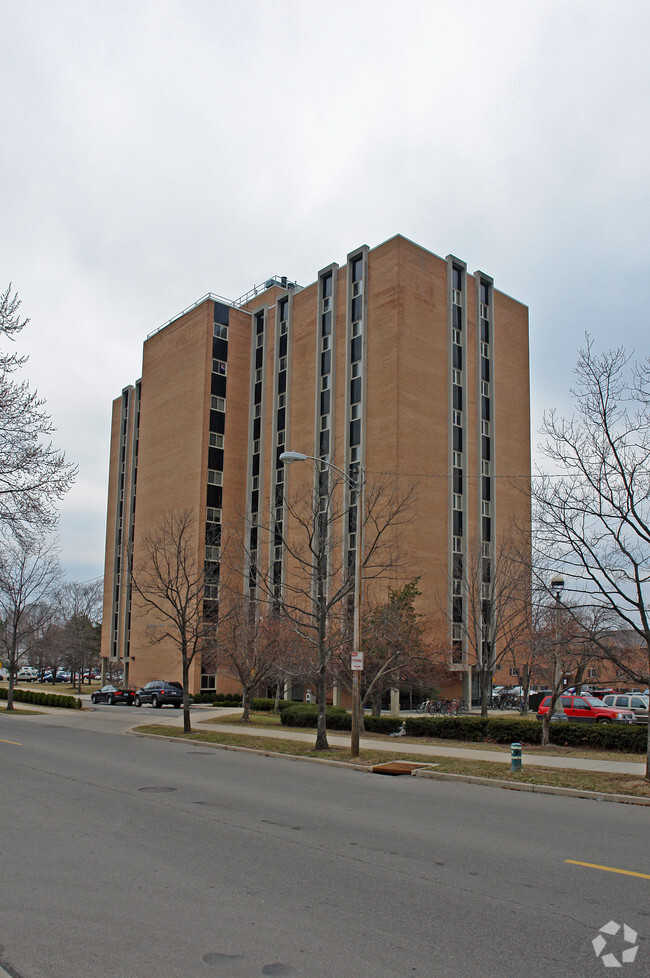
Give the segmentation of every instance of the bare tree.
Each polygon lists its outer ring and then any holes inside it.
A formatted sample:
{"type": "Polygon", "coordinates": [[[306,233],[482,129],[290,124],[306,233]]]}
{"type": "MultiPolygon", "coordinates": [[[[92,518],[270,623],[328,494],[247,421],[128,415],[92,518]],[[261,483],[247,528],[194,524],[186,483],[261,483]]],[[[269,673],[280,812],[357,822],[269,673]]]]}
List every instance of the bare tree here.
{"type": "Polygon", "coordinates": [[[265,603],[261,609],[258,602],[246,595],[231,593],[221,601],[222,618],[220,622],[215,657],[216,665],[237,678],[242,688],[243,723],[250,722],[250,708],[253,691],[265,685],[275,677],[284,659],[287,640],[287,622],[265,603]]]}
{"type": "Polygon", "coordinates": [[[2,544],[0,551],[0,641],[9,674],[7,710],[13,710],[13,692],[21,656],[52,619],[54,611],[50,600],[60,579],[61,569],[54,544],[38,537],[21,536],[14,541],[2,544]]]}
{"type": "Polygon", "coordinates": [[[133,568],[133,587],[141,602],[140,612],[151,616],[157,624],[152,629],[152,645],[169,639],[178,650],[182,666],[184,733],[191,733],[189,694],[189,668],[197,657],[213,654],[216,641],[216,602],[212,602],[212,593],[217,581],[216,572],[199,560],[195,519],[192,512],[186,510],[170,512],[156,530],[144,537],[140,549],[141,557],[138,565],[133,568]]]}
{"type": "MultiPolygon", "coordinates": [[[[430,644],[425,637],[429,630],[424,616],[415,610],[415,601],[421,593],[418,588],[419,578],[404,584],[401,588],[389,588],[388,600],[365,609],[363,621],[364,682],[362,704],[371,703],[374,716],[380,714],[382,696],[391,688],[399,687],[417,668],[419,673],[427,672],[429,685],[439,676],[439,666],[432,657],[430,644]]],[[[336,674],[346,687],[351,690],[352,680],[349,655],[340,654],[335,657],[336,674]]],[[[425,678],[419,674],[420,683],[425,678]]]]}
{"type": "MultiPolygon", "coordinates": [[[[644,682],[650,681],[650,620],[647,598],[650,575],[650,358],[635,364],[622,348],[601,354],[596,353],[588,336],[575,369],[575,384],[571,392],[575,406],[574,416],[565,420],[552,411],[545,415],[542,431],[546,438],[543,450],[555,471],[537,481],[532,490],[537,504],[541,548],[572,583],[573,590],[586,594],[592,605],[610,610],[624,628],[635,632],[646,650],[644,682]]],[[[650,727],[645,777],[650,781],[650,727]]]]}
{"type": "Polygon", "coordinates": [[[445,596],[440,603],[441,609],[450,622],[459,627],[478,676],[482,716],[487,717],[494,673],[507,658],[515,653],[526,639],[531,586],[530,559],[523,540],[514,533],[497,543],[493,552],[486,557],[481,541],[470,541],[462,567],[462,576],[459,580],[461,595],[452,595],[450,603],[445,596]],[[456,601],[464,606],[462,615],[457,613],[456,601]]]}
{"type": "MultiPolygon", "coordinates": [[[[58,518],[54,505],[69,489],[76,475],[76,467],[65,462],[64,454],[53,447],[49,439],[54,430],[50,417],[44,409],[44,402],[26,381],[18,381],[14,375],[27,362],[27,357],[5,352],[0,354],[0,524],[15,531],[25,528],[47,529],[54,526],[58,518]]],[[[20,301],[17,294],[11,294],[11,284],[0,296],[0,336],[12,343],[30,320],[19,318],[20,301]]]]}
{"type": "MultiPolygon", "coordinates": [[[[355,586],[354,551],[341,546],[346,529],[356,530],[356,507],[359,493],[341,490],[341,483],[324,467],[318,466],[316,485],[285,496],[286,518],[281,532],[275,524],[257,528],[257,547],[261,550],[264,530],[281,544],[286,555],[286,571],[281,596],[274,589],[274,582],[268,580],[258,571],[252,553],[248,554],[256,589],[283,612],[291,621],[298,634],[314,651],[317,662],[316,699],[318,710],[315,750],[327,750],[326,717],[326,700],[332,655],[342,647],[350,650],[352,638],[352,598],[355,586]]],[[[411,505],[414,494],[413,486],[401,492],[390,478],[382,478],[366,483],[363,528],[364,540],[362,568],[364,582],[395,576],[400,559],[397,539],[399,528],[411,519],[411,505]]]]}

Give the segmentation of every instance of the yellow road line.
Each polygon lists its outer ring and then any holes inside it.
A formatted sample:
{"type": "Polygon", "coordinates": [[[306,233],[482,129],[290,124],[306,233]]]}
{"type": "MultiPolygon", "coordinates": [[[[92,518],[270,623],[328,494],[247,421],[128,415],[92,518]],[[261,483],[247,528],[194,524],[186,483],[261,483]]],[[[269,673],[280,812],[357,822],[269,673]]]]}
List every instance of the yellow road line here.
{"type": "Polygon", "coordinates": [[[571,859],[563,861],[566,863],[618,874],[626,875],[650,880],[650,874],[646,874],[622,869],[572,860],[571,859]]]}
{"type": "Polygon", "coordinates": [[[21,744],[17,742],[15,742],[8,740],[0,739],[0,742],[6,743],[18,746],[21,746],[21,744]]]}

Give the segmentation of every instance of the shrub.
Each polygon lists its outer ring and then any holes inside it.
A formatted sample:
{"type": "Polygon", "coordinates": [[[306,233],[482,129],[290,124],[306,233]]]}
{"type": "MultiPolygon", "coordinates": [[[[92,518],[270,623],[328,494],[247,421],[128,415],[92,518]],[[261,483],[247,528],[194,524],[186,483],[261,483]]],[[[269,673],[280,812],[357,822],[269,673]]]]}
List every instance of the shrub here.
{"type": "Polygon", "coordinates": [[[466,716],[456,717],[444,717],[406,717],[405,724],[407,735],[417,737],[434,737],[467,741],[479,742],[484,740],[488,721],[481,717],[466,716]]]}
{"type": "Polygon", "coordinates": [[[403,722],[400,718],[385,716],[376,717],[370,716],[364,716],[364,726],[366,731],[371,733],[390,734],[396,732],[401,728],[403,722]]]}
{"type": "MultiPolygon", "coordinates": [[[[15,702],[25,702],[34,705],[40,705],[70,709],[82,709],[82,699],[68,695],[43,693],[30,690],[15,689],[13,696],[15,702]]],[[[8,688],[0,688],[0,700],[8,700],[8,688]]]]}
{"type": "MultiPolygon", "coordinates": [[[[281,711],[281,721],[283,725],[298,727],[317,727],[318,705],[298,703],[287,707],[281,711]]],[[[326,720],[327,728],[331,730],[351,730],[351,718],[345,709],[329,705],[326,709],[326,720]]]]}
{"type": "MultiPolygon", "coordinates": [[[[256,711],[261,712],[271,712],[275,710],[275,698],[264,698],[260,697],[251,699],[251,708],[256,711]]],[[[293,701],[283,700],[279,700],[279,710],[281,711],[285,708],[293,705],[293,701]]]]}

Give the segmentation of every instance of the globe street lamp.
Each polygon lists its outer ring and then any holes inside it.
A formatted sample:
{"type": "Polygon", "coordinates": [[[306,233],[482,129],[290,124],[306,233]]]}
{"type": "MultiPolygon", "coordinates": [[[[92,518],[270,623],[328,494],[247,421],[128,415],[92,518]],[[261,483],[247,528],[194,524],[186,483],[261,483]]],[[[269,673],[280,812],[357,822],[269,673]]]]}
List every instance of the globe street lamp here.
{"type": "MultiPolygon", "coordinates": [[[[353,479],[342,469],[325,459],[293,451],[286,451],[280,454],[280,461],[286,464],[297,461],[312,461],[319,466],[325,466],[338,474],[348,487],[357,493],[357,519],[355,543],[355,570],[354,593],[353,636],[352,677],[353,682],[352,697],[351,756],[359,757],[360,717],[360,692],[359,673],[361,669],[361,602],[362,576],[361,572],[363,553],[362,539],[364,520],[365,471],[361,463],[355,463],[357,471],[357,479],[353,479]]],[[[315,516],[315,524],[318,518],[317,512],[315,516]]]]}

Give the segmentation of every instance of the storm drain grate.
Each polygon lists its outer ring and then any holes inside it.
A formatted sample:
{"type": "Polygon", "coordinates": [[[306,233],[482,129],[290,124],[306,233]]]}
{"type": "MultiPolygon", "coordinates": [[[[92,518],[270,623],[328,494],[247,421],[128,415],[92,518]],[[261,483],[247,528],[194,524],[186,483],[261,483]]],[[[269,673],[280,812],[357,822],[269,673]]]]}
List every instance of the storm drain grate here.
{"type": "Polygon", "coordinates": [[[375,765],[372,769],[372,773],[395,776],[400,775],[410,775],[416,770],[430,765],[422,763],[403,761],[392,761],[375,765]]]}

